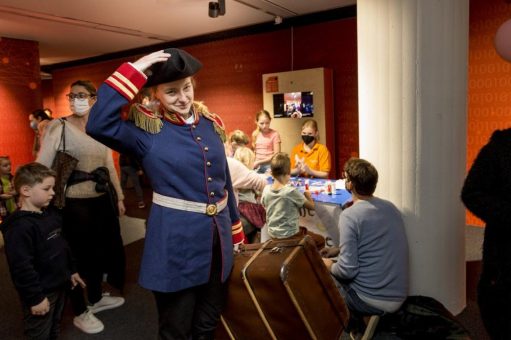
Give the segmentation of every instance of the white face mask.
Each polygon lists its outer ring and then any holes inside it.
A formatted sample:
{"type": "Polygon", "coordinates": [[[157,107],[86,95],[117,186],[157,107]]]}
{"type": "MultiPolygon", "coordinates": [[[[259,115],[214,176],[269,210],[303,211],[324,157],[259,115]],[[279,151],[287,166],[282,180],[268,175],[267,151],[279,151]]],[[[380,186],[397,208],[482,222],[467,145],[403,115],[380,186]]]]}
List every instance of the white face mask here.
{"type": "Polygon", "coordinates": [[[82,99],[76,98],[70,103],[70,108],[73,113],[74,114],[81,117],[85,115],[90,110],[90,106],[87,98],[82,99]]]}

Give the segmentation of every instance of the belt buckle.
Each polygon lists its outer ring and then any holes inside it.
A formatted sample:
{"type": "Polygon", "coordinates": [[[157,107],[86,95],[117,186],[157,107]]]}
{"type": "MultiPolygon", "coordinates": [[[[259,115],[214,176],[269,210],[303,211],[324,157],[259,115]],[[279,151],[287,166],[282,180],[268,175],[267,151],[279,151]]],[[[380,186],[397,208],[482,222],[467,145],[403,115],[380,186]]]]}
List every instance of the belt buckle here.
{"type": "Polygon", "coordinates": [[[206,215],[211,216],[212,216],[216,215],[218,211],[217,206],[216,204],[208,204],[206,207],[206,215]]]}

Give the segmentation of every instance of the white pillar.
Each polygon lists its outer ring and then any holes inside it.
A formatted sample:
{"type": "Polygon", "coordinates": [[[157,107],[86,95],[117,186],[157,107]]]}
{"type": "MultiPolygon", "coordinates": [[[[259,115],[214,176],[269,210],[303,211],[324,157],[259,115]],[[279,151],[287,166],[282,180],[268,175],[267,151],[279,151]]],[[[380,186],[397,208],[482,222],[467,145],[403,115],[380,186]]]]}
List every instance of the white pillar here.
{"type": "Polygon", "coordinates": [[[358,41],[359,117],[360,157],[368,160],[376,166],[380,175],[376,195],[394,202],[402,211],[405,221],[410,253],[410,295],[426,295],[439,300],[453,313],[458,314],[465,306],[466,275],[465,270],[465,212],[459,197],[465,174],[466,144],[468,48],[468,22],[469,0],[357,0],[358,41]]]}

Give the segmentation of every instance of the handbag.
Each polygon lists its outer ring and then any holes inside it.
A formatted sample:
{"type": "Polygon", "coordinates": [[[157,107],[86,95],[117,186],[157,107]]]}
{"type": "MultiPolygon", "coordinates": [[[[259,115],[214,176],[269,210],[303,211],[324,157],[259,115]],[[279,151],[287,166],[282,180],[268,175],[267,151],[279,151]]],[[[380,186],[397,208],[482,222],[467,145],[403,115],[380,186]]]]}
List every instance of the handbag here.
{"type": "Polygon", "coordinates": [[[266,212],[264,207],[260,204],[248,202],[239,202],[238,207],[240,214],[244,217],[255,227],[260,229],[265,225],[266,221],[266,212]]]}
{"type": "Polygon", "coordinates": [[[62,209],[65,205],[65,199],[67,184],[72,172],[76,169],[79,160],[67,152],[66,153],[65,134],[65,119],[60,119],[62,126],[62,130],[60,142],[54,159],[51,167],[56,173],[54,190],[55,194],[53,199],[53,203],[57,208],[62,209]]]}

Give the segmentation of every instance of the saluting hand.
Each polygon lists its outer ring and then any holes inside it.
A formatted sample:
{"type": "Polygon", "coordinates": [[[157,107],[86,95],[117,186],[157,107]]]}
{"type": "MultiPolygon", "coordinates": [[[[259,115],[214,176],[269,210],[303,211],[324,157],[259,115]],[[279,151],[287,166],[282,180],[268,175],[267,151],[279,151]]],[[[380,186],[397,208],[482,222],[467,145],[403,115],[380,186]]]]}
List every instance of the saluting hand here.
{"type": "Polygon", "coordinates": [[[136,69],[142,72],[144,72],[151,66],[156,63],[161,62],[165,62],[170,56],[171,58],[171,54],[167,53],[166,53],[162,50],[155,52],[142,57],[133,63],[132,64],[136,69]]]}

